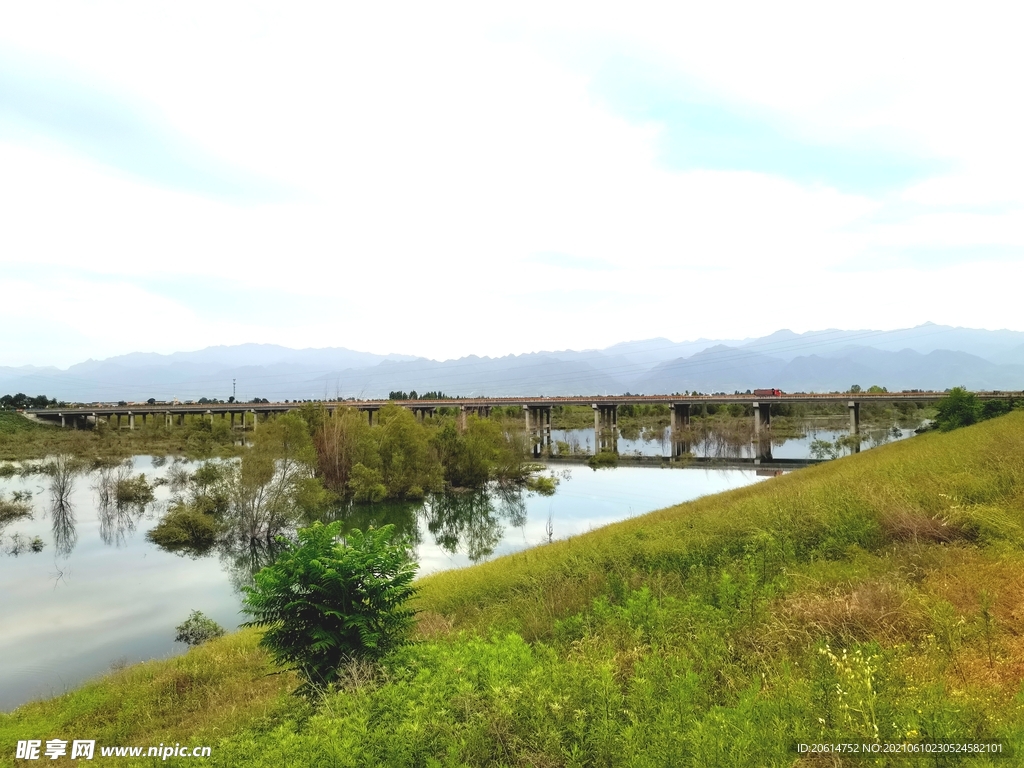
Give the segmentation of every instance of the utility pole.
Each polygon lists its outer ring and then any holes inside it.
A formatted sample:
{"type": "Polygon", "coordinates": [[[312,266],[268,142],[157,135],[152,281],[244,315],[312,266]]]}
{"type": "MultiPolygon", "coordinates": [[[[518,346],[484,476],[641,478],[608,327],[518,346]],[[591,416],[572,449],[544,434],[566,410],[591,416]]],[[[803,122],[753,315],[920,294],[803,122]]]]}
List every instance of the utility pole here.
{"type": "Polygon", "coordinates": [[[233,378],[232,383],[232,397],[233,401],[236,400],[236,379],[233,378]]]}

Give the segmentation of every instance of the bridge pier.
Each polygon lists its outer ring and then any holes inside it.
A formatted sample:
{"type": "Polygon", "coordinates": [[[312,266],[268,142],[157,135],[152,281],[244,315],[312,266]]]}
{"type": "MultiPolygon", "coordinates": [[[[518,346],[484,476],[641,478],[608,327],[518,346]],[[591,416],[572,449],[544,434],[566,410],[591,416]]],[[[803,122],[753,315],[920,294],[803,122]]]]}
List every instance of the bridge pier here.
{"type": "Polygon", "coordinates": [[[172,427],[173,420],[171,412],[167,411],[169,412],[165,412],[165,428],[169,431],[172,427]]]}
{"type": "Polygon", "coordinates": [[[257,431],[258,419],[258,413],[254,410],[250,412],[253,414],[253,423],[252,430],[254,434],[257,431]]]}
{"type": "Polygon", "coordinates": [[[135,414],[129,410],[128,415],[128,426],[129,430],[135,430],[135,414]]]}
{"type": "Polygon", "coordinates": [[[147,422],[147,418],[148,414],[144,411],[142,415],[142,420],[143,426],[145,426],[147,422]]]}
{"type": "Polygon", "coordinates": [[[671,429],[673,433],[690,425],[690,404],[676,403],[671,406],[670,411],[671,429]]]}
{"type": "MultiPolygon", "coordinates": [[[[374,422],[374,416],[378,409],[372,408],[367,408],[366,410],[368,417],[368,422],[369,426],[373,426],[374,422]]],[[[379,418],[378,421],[379,424],[379,418]]]]}
{"type": "Polygon", "coordinates": [[[681,439],[678,440],[672,439],[672,458],[678,458],[690,454],[692,449],[690,441],[681,439]]]}
{"type": "MultiPolygon", "coordinates": [[[[545,448],[550,449],[551,443],[551,406],[533,406],[523,405],[524,423],[526,432],[531,438],[533,455],[538,458],[545,448]]],[[[490,407],[485,407],[488,413],[490,407]]]]}
{"type": "Polygon", "coordinates": [[[617,404],[593,404],[595,419],[595,454],[605,451],[617,452],[617,404]]]}
{"type": "Polygon", "coordinates": [[[755,464],[773,460],[771,440],[767,439],[760,439],[755,442],[755,464]]]}
{"type": "Polygon", "coordinates": [[[754,427],[755,435],[759,435],[763,429],[770,429],[771,423],[770,403],[766,403],[752,402],[753,409],[754,427]]]}
{"type": "Polygon", "coordinates": [[[850,421],[850,428],[851,434],[859,434],[860,412],[860,403],[857,401],[849,401],[848,405],[850,421]]]}

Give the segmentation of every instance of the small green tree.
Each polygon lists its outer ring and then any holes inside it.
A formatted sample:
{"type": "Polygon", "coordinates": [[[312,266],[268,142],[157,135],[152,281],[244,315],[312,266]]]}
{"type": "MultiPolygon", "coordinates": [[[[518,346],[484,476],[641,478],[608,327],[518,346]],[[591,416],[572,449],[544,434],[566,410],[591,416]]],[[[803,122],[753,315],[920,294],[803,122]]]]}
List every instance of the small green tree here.
{"type": "Polygon", "coordinates": [[[217,623],[198,610],[193,610],[187,620],[176,628],[177,634],[175,641],[185,643],[193,647],[225,634],[225,630],[217,623]]]}
{"type": "Polygon", "coordinates": [[[243,611],[254,618],[244,625],[268,628],[260,643],[270,651],[278,663],[296,669],[305,681],[299,691],[310,692],[337,681],[340,669],[352,658],[378,658],[405,641],[416,613],[405,605],[415,591],[412,585],[416,566],[408,559],[404,545],[391,543],[394,527],[390,525],[363,533],[356,529],[348,533],[346,542],[338,541],[341,521],[325,525],[319,523],[298,532],[298,543],[282,541],[286,547],[273,564],[256,573],[253,587],[244,587],[243,611]]]}
{"type": "Polygon", "coordinates": [[[942,432],[973,424],[978,421],[981,415],[981,408],[974,394],[968,391],[963,387],[957,387],[950,390],[949,395],[938,403],[937,410],[936,422],[942,432]]]}

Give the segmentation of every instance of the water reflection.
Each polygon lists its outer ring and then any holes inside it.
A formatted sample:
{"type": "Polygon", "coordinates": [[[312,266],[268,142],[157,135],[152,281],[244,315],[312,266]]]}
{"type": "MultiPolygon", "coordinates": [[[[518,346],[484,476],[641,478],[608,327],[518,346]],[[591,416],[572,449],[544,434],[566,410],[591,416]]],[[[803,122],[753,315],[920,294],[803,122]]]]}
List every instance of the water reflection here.
{"type": "Polygon", "coordinates": [[[95,495],[100,538],[107,546],[123,547],[138,527],[138,522],[146,513],[153,496],[150,487],[145,483],[144,474],[137,479],[133,477],[134,463],[130,459],[114,465],[105,465],[96,470],[95,477],[92,487],[95,495]]]}
{"type": "Polygon", "coordinates": [[[427,528],[440,548],[449,554],[455,554],[464,549],[470,561],[475,563],[493,554],[496,547],[505,535],[505,523],[513,527],[524,527],[527,518],[523,489],[497,485],[491,488],[467,492],[437,494],[430,496],[424,504],[421,513],[427,528]]]}
{"type": "MultiPolygon", "coordinates": [[[[216,546],[220,562],[226,573],[233,590],[238,593],[242,592],[243,587],[252,585],[254,575],[273,562],[285,546],[277,538],[257,537],[247,536],[238,532],[229,532],[216,546]]],[[[207,553],[194,550],[182,552],[199,558],[207,553]]]]}
{"type": "Polygon", "coordinates": [[[73,505],[68,501],[60,497],[54,497],[50,509],[50,513],[52,520],[52,532],[56,551],[59,556],[66,557],[74,550],[78,540],[78,536],[73,505]]]}
{"type": "Polygon", "coordinates": [[[572,429],[552,430],[551,458],[583,458],[593,455],[595,444],[603,451],[615,451],[620,457],[678,459],[692,457],[700,459],[729,461],[748,460],[770,461],[774,459],[823,459],[834,458],[908,437],[918,422],[905,424],[896,422],[889,426],[862,426],[860,434],[851,434],[842,417],[804,421],[758,432],[748,419],[722,420],[694,419],[687,426],[675,429],[660,423],[641,425],[633,423],[603,429],[599,439],[593,429],[572,429]],[[827,440],[835,450],[821,451],[821,440],[827,440]]]}

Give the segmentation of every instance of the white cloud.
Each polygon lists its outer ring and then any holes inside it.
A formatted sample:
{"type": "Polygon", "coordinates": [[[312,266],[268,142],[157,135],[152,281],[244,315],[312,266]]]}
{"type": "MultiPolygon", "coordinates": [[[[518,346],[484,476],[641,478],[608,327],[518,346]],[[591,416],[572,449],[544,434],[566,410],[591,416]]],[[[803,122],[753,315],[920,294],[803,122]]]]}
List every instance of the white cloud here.
{"type": "Polygon", "coordinates": [[[483,12],[476,5],[422,7],[306,5],[64,5],[57,18],[32,4],[6,9],[0,39],[32,62],[42,57],[136,101],[218,160],[298,190],[288,203],[232,203],[148,184],[46,140],[0,142],[0,264],[9,271],[0,316],[26,331],[0,343],[3,363],[62,363],[138,349],[160,351],[248,341],[419,353],[440,357],[607,345],[627,338],[758,335],[786,325],[797,330],[830,325],[893,327],[930,320],[967,325],[1021,327],[1009,311],[1010,289],[971,290],[969,264],[915,272],[885,264],[884,254],[922,249],[1021,246],[1021,118],[1010,97],[1024,60],[1011,36],[1016,9],[991,7],[966,17],[929,6],[864,6],[843,14],[828,6],[650,6],[625,13],[588,6],[517,6],[515,11],[483,12]],[[658,164],[659,125],[636,124],[608,111],[591,93],[587,63],[609,50],[643,51],[720,99],[766,111],[808,139],[903,148],[945,159],[951,171],[874,199],[743,170],[670,172],[658,164]],[[872,264],[851,291],[849,264],[872,264]],[[217,290],[232,292],[230,314],[216,307],[217,290]],[[612,265],[610,272],[567,267],[588,261],[612,265]],[[565,254],[561,267],[537,262],[543,253],[565,254]]]}

